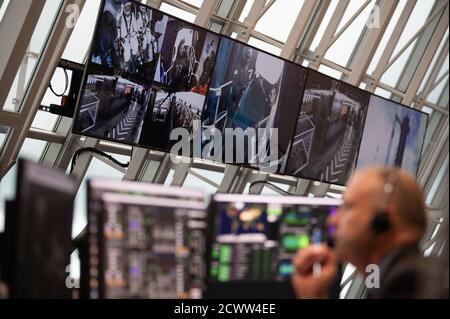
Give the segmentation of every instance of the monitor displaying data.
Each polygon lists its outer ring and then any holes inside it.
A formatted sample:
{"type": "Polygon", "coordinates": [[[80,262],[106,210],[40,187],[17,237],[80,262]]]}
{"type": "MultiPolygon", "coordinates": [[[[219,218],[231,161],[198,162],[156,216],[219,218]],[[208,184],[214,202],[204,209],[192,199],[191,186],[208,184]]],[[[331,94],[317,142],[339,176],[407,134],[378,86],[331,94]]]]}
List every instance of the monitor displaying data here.
{"type": "Polygon", "coordinates": [[[201,298],[203,289],[206,270],[205,260],[206,238],[206,223],[205,198],[202,192],[192,191],[171,187],[129,182],[124,183],[94,180],[89,182],[88,244],[89,278],[89,297],[113,299],[118,298],[170,299],[177,298],[201,298]]]}
{"type": "Polygon", "coordinates": [[[420,111],[377,96],[371,96],[368,114],[362,139],[356,168],[359,169],[375,165],[379,165],[396,166],[409,171],[411,174],[416,175],[419,166],[427,125],[428,115],[420,111]]]}
{"type": "Polygon", "coordinates": [[[334,232],[327,224],[327,220],[330,215],[335,214],[340,201],[332,199],[316,199],[296,197],[282,197],[269,196],[216,194],[213,198],[211,213],[212,223],[210,227],[212,239],[210,244],[208,274],[209,281],[215,283],[244,282],[252,282],[289,281],[293,270],[292,259],[298,251],[306,248],[312,244],[326,243],[328,239],[332,237],[334,232]]]}
{"type": "Polygon", "coordinates": [[[362,134],[370,97],[370,93],[312,70],[308,70],[308,77],[303,97],[303,101],[297,123],[296,132],[291,144],[291,148],[286,171],[288,175],[341,185],[345,184],[354,169],[362,134]]]}
{"type": "Polygon", "coordinates": [[[71,235],[74,199],[77,191],[76,181],[62,171],[52,169],[24,160],[20,160],[18,166],[18,177],[16,199],[7,210],[5,215],[6,257],[2,264],[5,280],[8,284],[11,298],[29,299],[42,298],[71,299],[71,290],[66,287],[66,279],[69,274],[65,271],[70,263],[70,256],[72,252],[72,244],[71,235]]]}

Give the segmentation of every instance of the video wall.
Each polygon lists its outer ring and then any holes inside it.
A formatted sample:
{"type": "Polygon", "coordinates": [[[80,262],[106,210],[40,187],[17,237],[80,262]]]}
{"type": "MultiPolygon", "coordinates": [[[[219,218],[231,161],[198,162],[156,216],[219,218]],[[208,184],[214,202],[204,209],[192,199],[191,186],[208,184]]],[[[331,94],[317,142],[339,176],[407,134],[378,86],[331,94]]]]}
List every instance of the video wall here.
{"type": "Polygon", "coordinates": [[[73,124],[73,133],[168,152],[181,140],[170,139],[175,129],[182,128],[189,136],[190,156],[318,181],[344,185],[354,169],[376,164],[393,165],[408,169],[415,175],[418,168],[428,117],[425,113],[373,95],[368,92],[247,45],[130,0],[104,0],[97,26],[73,124]],[[227,137],[228,132],[235,133],[244,132],[242,140],[236,136],[227,137]]]}

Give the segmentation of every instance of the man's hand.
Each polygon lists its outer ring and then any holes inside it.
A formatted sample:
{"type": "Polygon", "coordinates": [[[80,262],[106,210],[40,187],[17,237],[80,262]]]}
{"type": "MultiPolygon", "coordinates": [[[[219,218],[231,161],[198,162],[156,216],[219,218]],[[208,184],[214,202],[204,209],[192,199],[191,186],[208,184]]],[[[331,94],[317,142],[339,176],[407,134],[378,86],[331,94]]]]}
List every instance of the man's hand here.
{"type": "Polygon", "coordinates": [[[294,272],[292,275],[292,283],[298,298],[307,298],[311,299],[328,298],[329,291],[332,284],[336,278],[338,270],[338,261],[336,255],[325,245],[314,245],[298,252],[293,261],[294,267],[294,272]],[[313,270],[315,264],[320,263],[320,274],[314,271],[313,270]]]}

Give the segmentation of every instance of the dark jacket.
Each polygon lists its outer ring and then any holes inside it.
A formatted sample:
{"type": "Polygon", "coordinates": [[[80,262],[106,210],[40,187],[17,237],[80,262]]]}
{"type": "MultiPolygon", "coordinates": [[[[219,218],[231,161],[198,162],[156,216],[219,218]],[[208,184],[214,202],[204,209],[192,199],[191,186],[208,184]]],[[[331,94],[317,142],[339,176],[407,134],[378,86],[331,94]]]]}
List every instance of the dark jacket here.
{"type": "Polygon", "coordinates": [[[444,296],[442,280],[442,271],[440,265],[435,258],[428,257],[424,257],[420,251],[417,244],[402,247],[397,249],[385,256],[379,265],[380,269],[380,287],[367,289],[367,299],[405,299],[428,298],[447,298],[448,296],[444,296]]]}

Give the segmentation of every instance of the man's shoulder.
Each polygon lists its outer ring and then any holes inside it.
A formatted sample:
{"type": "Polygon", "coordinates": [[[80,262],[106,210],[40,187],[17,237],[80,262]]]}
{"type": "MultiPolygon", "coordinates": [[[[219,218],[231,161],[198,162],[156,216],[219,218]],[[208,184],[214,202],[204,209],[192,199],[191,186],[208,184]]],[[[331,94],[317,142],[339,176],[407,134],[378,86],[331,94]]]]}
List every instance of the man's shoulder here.
{"type": "Polygon", "coordinates": [[[388,294],[393,292],[405,294],[404,293],[409,294],[416,290],[419,280],[425,274],[427,261],[419,252],[415,253],[401,254],[385,271],[380,282],[386,286],[386,291],[388,294]],[[408,290],[403,293],[402,290],[408,290]]]}
{"type": "Polygon", "coordinates": [[[380,287],[376,294],[377,298],[416,298],[427,297],[423,295],[424,287],[434,281],[438,275],[436,271],[437,259],[430,257],[424,257],[419,249],[406,248],[398,253],[381,272],[380,277],[380,287]]]}

